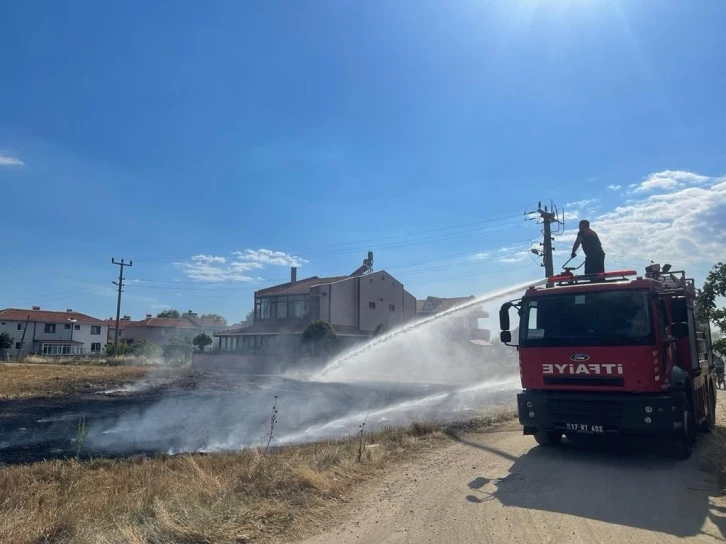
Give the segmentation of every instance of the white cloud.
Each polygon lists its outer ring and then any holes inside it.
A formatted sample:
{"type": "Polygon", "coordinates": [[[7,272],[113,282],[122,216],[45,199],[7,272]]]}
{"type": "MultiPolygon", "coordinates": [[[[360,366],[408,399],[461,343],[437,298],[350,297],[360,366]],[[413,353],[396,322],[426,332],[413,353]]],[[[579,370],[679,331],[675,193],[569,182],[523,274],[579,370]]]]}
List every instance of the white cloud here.
{"type": "Polygon", "coordinates": [[[8,154],[4,151],[0,151],[0,166],[21,166],[26,164],[21,160],[8,154]]]}
{"type": "MultiPolygon", "coordinates": [[[[639,199],[631,200],[614,210],[591,219],[593,229],[598,232],[609,262],[628,264],[651,260],[664,262],[713,264],[726,254],[726,177],[707,177],[683,171],[667,171],[649,175],[639,186],[647,186],[652,193],[639,199]]],[[[559,238],[560,244],[574,240],[575,233],[571,231],[559,238]]]]}
{"type": "Polygon", "coordinates": [[[580,201],[569,202],[565,204],[565,209],[578,208],[583,208],[588,206],[596,202],[596,199],[585,199],[580,201]]]}
{"type": "Polygon", "coordinates": [[[287,254],[283,252],[264,249],[255,250],[249,249],[242,251],[237,251],[233,253],[239,261],[248,262],[260,263],[264,265],[293,266],[300,266],[308,261],[298,257],[287,254]]]}
{"type": "Polygon", "coordinates": [[[192,257],[191,260],[196,263],[219,263],[223,264],[227,262],[225,257],[200,254],[192,257]]]}
{"type": "Polygon", "coordinates": [[[249,282],[258,281],[263,278],[250,275],[249,272],[263,269],[269,266],[301,266],[309,261],[283,252],[264,249],[255,250],[247,249],[243,251],[235,251],[230,258],[219,256],[201,254],[193,256],[188,262],[175,263],[176,267],[182,270],[188,278],[202,282],[249,282]]]}
{"type": "Polygon", "coordinates": [[[643,192],[672,189],[688,186],[701,185],[708,182],[710,178],[706,176],[684,171],[674,171],[668,170],[656,173],[652,173],[648,176],[639,184],[635,190],[637,192],[643,192]]]}
{"type": "Polygon", "coordinates": [[[608,188],[609,190],[616,191],[621,189],[623,187],[620,185],[609,185],[608,188]]]}

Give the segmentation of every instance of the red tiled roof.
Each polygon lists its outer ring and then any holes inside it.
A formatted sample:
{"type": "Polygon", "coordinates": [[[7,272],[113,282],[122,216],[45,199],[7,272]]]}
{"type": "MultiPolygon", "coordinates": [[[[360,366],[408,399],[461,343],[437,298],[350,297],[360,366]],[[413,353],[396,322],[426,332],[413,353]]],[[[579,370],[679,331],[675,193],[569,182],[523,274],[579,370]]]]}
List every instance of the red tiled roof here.
{"type": "Polygon", "coordinates": [[[323,277],[314,276],[312,277],[299,280],[294,283],[289,282],[275,286],[269,287],[256,292],[256,296],[282,295],[308,294],[311,288],[317,285],[331,283],[350,278],[352,276],[345,276],[323,277]]]}
{"type": "MultiPolygon", "coordinates": [[[[296,321],[285,320],[283,324],[274,319],[268,320],[261,320],[249,326],[221,331],[214,334],[215,337],[226,336],[236,336],[260,334],[302,334],[309,323],[309,319],[294,320],[296,321]]],[[[350,326],[333,326],[338,335],[347,336],[370,336],[370,334],[360,331],[358,328],[350,326]]]]}
{"type": "MultiPolygon", "coordinates": [[[[133,321],[120,319],[119,322],[119,330],[122,330],[128,326],[134,323],[133,321]]],[[[111,328],[115,328],[116,324],[116,320],[114,318],[110,318],[103,321],[111,328]]]]}
{"type": "Polygon", "coordinates": [[[216,327],[223,328],[224,326],[219,322],[206,319],[202,320],[197,319],[193,321],[186,318],[163,318],[151,317],[153,318],[130,322],[125,327],[147,327],[170,328],[189,329],[212,328],[216,327]]]}
{"type": "Polygon", "coordinates": [[[16,309],[9,308],[9,309],[0,310],[0,319],[11,321],[26,321],[30,315],[30,321],[36,322],[55,323],[67,323],[71,320],[75,320],[75,322],[80,324],[107,325],[103,320],[77,312],[36,310],[16,309]]]}

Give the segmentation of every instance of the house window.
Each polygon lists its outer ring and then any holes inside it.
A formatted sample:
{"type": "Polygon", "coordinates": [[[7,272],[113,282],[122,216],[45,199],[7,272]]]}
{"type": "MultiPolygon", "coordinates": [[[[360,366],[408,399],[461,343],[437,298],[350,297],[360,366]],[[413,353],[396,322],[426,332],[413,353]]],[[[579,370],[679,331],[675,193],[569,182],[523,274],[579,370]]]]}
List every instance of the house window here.
{"type": "Polygon", "coordinates": [[[20,342],[16,342],[15,344],[15,348],[16,350],[20,350],[21,348],[21,344],[20,342]]]}
{"type": "Polygon", "coordinates": [[[294,317],[303,317],[306,315],[305,310],[305,297],[298,297],[296,296],[293,303],[293,312],[294,317]]]}
{"type": "Polygon", "coordinates": [[[19,323],[18,325],[17,323],[17,329],[18,331],[22,331],[23,329],[23,324],[19,323]]]}
{"type": "Polygon", "coordinates": [[[81,326],[80,328],[80,325],[76,324],[74,327],[75,330],[80,330],[81,326]]]}
{"type": "Polygon", "coordinates": [[[101,333],[101,327],[99,326],[91,326],[91,335],[100,335],[101,333]]]}
{"type": "Polygon", "coordinates": [[[49,333],[51,334],[56,332],[56,325],[54,324],[45,324],[44,327],[44,331],[45,333],[49,333]]]}
{"type": "Polygon", "coordinates": [[[285,297],[281,297],[278,299],[277,306],[277,318],[286,318],[287,316],[287,301],[285,297]]]}
{"type": "Polygon", "coordinates": [[[369,309],[375,309],[376,307],[376,303],[374,302],[369,302],[369,309]]]}
{"type": "Polygon", "coordinates": [[[161,336],[166,336],[167,332],[167,330],[165,329],[161,329],[161,336]]]}
{"type": "Polygon", "coordinates": [[[71,324],[64,324],[64,329],[66,329],[70,330],[71,328],[71,324]]]}
{"type": "Polygon", "coordinates": [[[42,344],[42,353],[45,355],[71,355],[79,353],[78,349],[74,346],[69,344],[42,344]]]}
{"type": "Polygon", "coordinates": [[[92,343],[91,346],[91,352],[100,352],[101,350],[101,343],[92,343]]]}
{"type": "Polygon", "coordinates": [[[260,298],[255,301],[255,319],[269,319],[271,311],[270,306],[270,298],[260,298]]]}
{"type": "Polygon", "coordinates": [[[389,304],[389,311],[394,312],[395,310],[395,305],[393,304],[389,304]]]}

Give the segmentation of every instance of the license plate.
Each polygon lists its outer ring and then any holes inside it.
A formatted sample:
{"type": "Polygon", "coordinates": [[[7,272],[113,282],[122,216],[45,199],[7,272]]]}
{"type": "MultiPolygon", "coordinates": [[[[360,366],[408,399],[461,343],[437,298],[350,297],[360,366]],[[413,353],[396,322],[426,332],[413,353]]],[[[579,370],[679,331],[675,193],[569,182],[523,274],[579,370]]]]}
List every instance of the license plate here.
{"type": "Polygon", "coordinates": [[[569,431],[581,433],[596,434],[604,434],[604,430],[603,426],[599,425],[582,424],[572,423],[566,423],[566,430],[569,431]]]}

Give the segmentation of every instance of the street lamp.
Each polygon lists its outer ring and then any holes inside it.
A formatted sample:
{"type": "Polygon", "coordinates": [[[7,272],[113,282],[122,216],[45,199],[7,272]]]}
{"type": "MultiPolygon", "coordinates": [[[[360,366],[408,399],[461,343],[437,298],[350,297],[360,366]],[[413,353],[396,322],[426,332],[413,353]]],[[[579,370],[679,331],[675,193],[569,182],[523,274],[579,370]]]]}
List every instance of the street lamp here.
{"type": "Polygon", "coordinates": [[[73,318],[66,319],[70,322],[71,326],[71,335],[70,339],[71,343],[70,347],[72,355],[74,350],[73,341],[73,333],[77,319],[73,318]]]}

